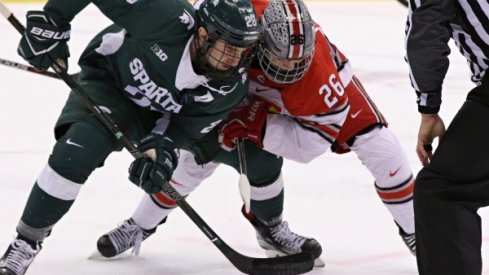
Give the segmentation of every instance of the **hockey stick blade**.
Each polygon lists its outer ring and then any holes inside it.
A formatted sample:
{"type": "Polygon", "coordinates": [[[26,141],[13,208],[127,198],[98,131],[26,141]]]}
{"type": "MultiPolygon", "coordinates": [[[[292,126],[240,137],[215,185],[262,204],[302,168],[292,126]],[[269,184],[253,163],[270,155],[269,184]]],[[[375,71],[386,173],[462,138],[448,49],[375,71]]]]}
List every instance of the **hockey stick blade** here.
{"type": "MultiPolygon", "coordinates": [[[[274,274],[297,274],[306,272],[310,270],[309,259],[302,255],[296,255],[281,257],[280,260],[274,259],[274,260],[266,258],[249,258],[234,251],[229,247],[217,236],[212,236],[211,240],[214,239],[221,244],[220,245],[216,245],[226,256],[229,255],[229,259],[237,269],[245,273],[253,274],[257,273],[274,274]],[[276,264],[283,265],[278,271],[278,273],[269,273],[273,268],[269,266],[276,264]],[[297,267],[294,265],[300,265],[297,267]],[[291,270],[290,272],[286,270],[291,270]]],[[[0,64],[19,69],[29,72],[44,75],[58,79],[62,79],[55,73],[45,74],[47,72],[37,71],[32,67],[0,58],[0,64]]],[[[107,259],[98,253],[93,253],[88,259],[107,259]]],[[[202,222],[196,221],[197,225],[202,228],[202,222]]],[[[71,75],[75,80],[78,76],[78,73],[71,75]]],[[[192,215],[191,213],[187,213],[188,215],[192,215]]]]}
{"type": "MultiPolygon", "coordinates": [[[[228,259],[241,272],[249,274],[288,275],[300,274],[312,270],[313,266],[313,262],[312,257],[308,254],[298,254],[275,258],[253,258],[245,256],[237,252],[227,245],[205,222],[186,201],[184,197],[179,194],[171,184],[164,182],[161,190],[174,201],[212,242],[228,259]]],[[[73,91],[77,95],[81,101],[93,114],[119,141],[128,152],[135,158],[143,157],[143,154],[119,128],[110,117],[105,114],[98,106],[87,94],[83,88],[74,80],[58,62],[48,55],[53,63],[51,67],[59,76],[73,91]]],[[[0,12],[15,28],[21,34],[25,31],[25,27],[21,24],[4,3],[0,0],[0,12]]]]}
{"type": "Polygon", "coordinates": [[[225,243],[188,204],[185,200],[172,197],[172,192],[167,190],[162,191],[168,194],[187,215],[201,230],[238,270],[247,274],[288,275],[301,274],[312,270],[314,265],[314,260],[309,253],[299,253],[281,257],[269,258],[254,258],[243,255],[237,252],[225,243]]]}
{"type": "Polygon", "coordinates": [[[309,253],[299,253],[281,257],[269,258],[253,258],[247,257],[243,259],[241,254],[235,258],[229,255],[228,258],[242,272],[247,274],[262,275],[293,275],[306,273],[314,268],[314,261],[309,253]],[[243,267],[241,269],[237,266],[243,267]]]}

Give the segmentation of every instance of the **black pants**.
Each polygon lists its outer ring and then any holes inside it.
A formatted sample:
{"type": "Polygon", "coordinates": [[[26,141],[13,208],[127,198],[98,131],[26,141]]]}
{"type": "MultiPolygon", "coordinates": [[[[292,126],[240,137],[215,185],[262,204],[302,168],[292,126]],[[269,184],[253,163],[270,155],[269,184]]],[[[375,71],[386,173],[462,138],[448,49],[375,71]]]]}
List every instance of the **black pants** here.
{"type": "MultiPolygon", "coordinates": [[[[470,95],[463,105],[448,128],[446,133],[435,152],[431,163],[420,171],[417,177],[414,193],[414,203],[417,246],[417,258],[420,275],[480,275],[482,271],[481,246],[481,220],[476,211],[481,207],[489,205],[489,106],[476,98],[472,99],[470,95]]],[[[472,90],[478,93],[483,89],[489,94],[489,90],[487,84],[472,90]]]]}

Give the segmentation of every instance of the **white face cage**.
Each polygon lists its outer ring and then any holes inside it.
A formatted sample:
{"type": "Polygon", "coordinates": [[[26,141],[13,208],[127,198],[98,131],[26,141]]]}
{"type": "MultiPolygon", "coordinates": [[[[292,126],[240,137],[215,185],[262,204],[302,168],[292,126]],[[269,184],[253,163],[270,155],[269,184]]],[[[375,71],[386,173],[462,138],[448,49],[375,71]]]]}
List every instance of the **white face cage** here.
{"type": "Polygon", "coordinates": [[[299,80],[305,75],[309,68],[311,64],[314,52],[314,47],[311,52],[311,53],[299,59],[284,59],[274,55],[271,51],[266,48],[261,44],[258,47],[257,57],[261,68],[264,73],[272,80],[277,83],[284,84],[291,83],[295,82],[299,80]]]}
{"type": "Polygon", "coordinates": [[[278,83],[291,83],[299,80],[304,76],[311,64],[313,58],[315,42],[315,34],[312,20],[305,4],[300,0],[271,0],[264,11],[261,20],[263,29],[262,32],[262,39],[257,51],[258,60],[261,68],[266,75],[272,80],[278,83]]]}

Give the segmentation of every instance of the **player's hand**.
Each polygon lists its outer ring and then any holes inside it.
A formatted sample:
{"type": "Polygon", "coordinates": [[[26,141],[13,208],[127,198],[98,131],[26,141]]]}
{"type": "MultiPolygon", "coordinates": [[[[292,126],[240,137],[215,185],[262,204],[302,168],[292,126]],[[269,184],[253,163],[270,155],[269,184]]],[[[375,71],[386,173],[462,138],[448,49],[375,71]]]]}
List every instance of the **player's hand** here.
{"type": "Polygon", "coordinates": [[[138,148],[148,156],[140,158],[134,160],[129,168],[129,180],[144,190],[147,194],[153,194],[162,190],[163,184],[171,179],[172,174],[178,163],[178,151],[175,147],[173,141],[159,134],[151,134],[142,139],[138,148]]]}
{"type": "Polygon", "coordinates": [[[247,138],[261,148],[263,147],[263,141],[264,131],[269,105],[264,101],[255,99],[248,104],[237,108],[229,115],[227,120],[222,125],[220,129],[219,139],[222,148],[229,151],[234,149],[236,145],[235,142],[237,138],[247,138]]]}
{"type": "Polygon", "coordinates": [[[424,166],[430,163],[432,156],[433,151],[432,144],[434,139],[437,138],[441,139],[445,133],[446,129],[442,119],[436,114],[421,114],[421,122],[419,130],[416,150],[418,157],[423,166],[424,166]]]}
{"type": "Polygon", "coordinates": [[[69,23],[61,19],[54,15],[51,15],[43,11],[29,11],[27,14],[27,21],[26,28],[18,47],[18,53],[28,62],[37,69],[42,70],[46,70],[51,66],[53,62],[52,60],[61,60],[66,70],[67,68],[67,58],[70,56],[67,42],[70,38],[70,31],[71,27],[69,23]]]}

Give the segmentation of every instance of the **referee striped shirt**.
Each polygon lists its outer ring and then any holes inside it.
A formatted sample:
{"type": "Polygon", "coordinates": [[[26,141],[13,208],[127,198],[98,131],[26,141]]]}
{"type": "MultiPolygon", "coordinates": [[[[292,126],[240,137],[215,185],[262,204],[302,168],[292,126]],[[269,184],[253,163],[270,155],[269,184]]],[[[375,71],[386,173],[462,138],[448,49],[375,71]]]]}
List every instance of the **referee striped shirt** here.
{"type": "Polygon", "coordinates": [[[409,12],[406,27],[406,37],[405,41],[406,53],[406,60],[409,65],[411,82],[418,95],[418,108],[421,113],[437,113],[440,109],[442,84],[449,65],[448,56],[450,52],[448,42],[451,37],[468,62],[472,75],[472,81],[479,84],[489,66],[489,0],[410,0],[409,12]]]}

